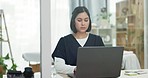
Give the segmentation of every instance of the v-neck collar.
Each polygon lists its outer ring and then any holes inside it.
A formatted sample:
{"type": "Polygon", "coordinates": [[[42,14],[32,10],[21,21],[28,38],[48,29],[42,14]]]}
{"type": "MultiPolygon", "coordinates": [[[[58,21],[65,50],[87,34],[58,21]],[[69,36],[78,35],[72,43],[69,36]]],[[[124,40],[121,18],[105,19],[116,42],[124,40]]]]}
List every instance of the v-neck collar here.
{"type": "MultiPolygon", "coordinates": [[[[76,42],[80,47],[84,47],[82,46],[81,46],[72,33],[71,35],[75,43],[76,42]]],[[[84,45],[85,46],[86,46],[90,37],[90,34],[88,34],[88,37],[84,45]]]]}

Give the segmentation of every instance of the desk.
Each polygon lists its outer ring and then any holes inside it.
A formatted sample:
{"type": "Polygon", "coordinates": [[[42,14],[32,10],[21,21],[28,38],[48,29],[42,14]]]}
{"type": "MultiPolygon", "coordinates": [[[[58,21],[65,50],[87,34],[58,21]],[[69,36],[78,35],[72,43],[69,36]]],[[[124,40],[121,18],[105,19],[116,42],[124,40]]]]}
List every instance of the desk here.
{"type": "MultiPolygon", "coordinates": [[[[121,70],[121,73],[119,78],[148,78],[148,69],[140,69],[138,70],[121,70]],[[132,76],[125,75],[125,72],[127,71],[141,71],[146,73],[144,74],[139,74],[132,76]]],[[[68,75],[60,74],[55,74],[55,75],[51,77],[53,78],[71,78],[67,76],[68,75]]]]}
{"type": "Polygon", "coordinates": [[[119,78],[148,78],[148,69],[138,69],[140,70],[123,70],[122,69],[121,74],[119,78]],[[132,76],[125,75],[125,72],[127,71],[141,71],[146,73],[142,74],[139,74],[132,76]]]}
{"type": "MultiPolygon", "coordinates": [[[[121,73],[119,78],[148,78],[148,69],[140,69],[138,70],[121,70],[121,73]],[[146,73],[144,74],[143,74],[132,76],[125,75],[125,72],[127,71],[142,71],[146,73]]],[[[54,77],[52,74],[52,78],[70,78],[66,75],[62,74],[55,74],[54,72],[54,77]]],[[[41,77],[40,72],[38,72],[34,74],[34,78],[41,78],[40,75],[41,77]]],[[[3,78],[7,78],[6,74],[5,76],[4,74],[3,78]]],[[[49,78],[50,78],[50,77],[49,76],[49,78]]]]}

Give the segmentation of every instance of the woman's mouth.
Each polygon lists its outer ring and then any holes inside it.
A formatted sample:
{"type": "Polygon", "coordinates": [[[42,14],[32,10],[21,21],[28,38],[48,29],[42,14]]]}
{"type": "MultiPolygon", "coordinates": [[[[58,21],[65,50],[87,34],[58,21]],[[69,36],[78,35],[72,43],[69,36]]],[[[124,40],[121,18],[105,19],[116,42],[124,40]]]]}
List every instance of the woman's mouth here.
{"type": "Polygon", "coordinates": [[[86,29],[86,27],[81,27],[82,30],[86,29]]]}

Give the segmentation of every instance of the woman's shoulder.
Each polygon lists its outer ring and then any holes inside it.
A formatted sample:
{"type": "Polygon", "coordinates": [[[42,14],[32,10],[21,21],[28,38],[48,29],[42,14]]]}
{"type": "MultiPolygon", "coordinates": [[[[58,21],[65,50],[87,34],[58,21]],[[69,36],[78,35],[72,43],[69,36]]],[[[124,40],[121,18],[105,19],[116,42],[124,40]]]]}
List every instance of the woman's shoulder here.
{"type": "Polygon", "coordinates": [[[61,39],[68,39],[73,37],[73,35],[71,34],[67,34],[69,35],[66,35],[60,38],[61,39]]]}
{"type": "Polygon", "coordinates": [[[63,38],[70,38],[74,35],[71,34],[69,34],[62,37],[63,38]]]}
{"type": "Polygon", "coordinates": [[[89,36],[92,37],[100,37],[100,36],[95,34],[89,33],[89,36]]]}
{"type": "Polygon", "coordinates": [[[72,34],[70,34],[60,37],[59,42],[59,43],[63,43],[64,42],[65,44],[65,40],[67,43],[70,39],[71,37],[72,39],[72,34]]]}

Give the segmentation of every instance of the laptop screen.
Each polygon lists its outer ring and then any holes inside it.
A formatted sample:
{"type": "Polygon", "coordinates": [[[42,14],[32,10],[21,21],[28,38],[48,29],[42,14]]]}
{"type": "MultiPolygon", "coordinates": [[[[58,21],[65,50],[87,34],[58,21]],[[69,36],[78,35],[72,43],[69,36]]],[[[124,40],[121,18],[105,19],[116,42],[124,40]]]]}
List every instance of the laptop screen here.
{"type": "Polygon", "coordinates": [[[123,54],[123,49],[125,48],[121,47],[80,47],[79,49],[78,47],[77,61],[77,65],[76,78],[97,78],[108,77],[115,78],[113,77],[118,77],[120,76],[122,60],[123,54]]]}

